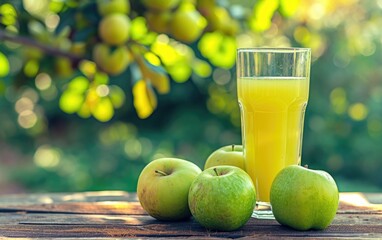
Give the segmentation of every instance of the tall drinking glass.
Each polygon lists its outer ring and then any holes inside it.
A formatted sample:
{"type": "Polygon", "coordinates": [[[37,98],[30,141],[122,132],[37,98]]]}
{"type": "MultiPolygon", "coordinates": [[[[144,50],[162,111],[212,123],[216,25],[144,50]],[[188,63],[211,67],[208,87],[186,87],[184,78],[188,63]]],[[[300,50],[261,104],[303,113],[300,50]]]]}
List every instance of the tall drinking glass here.
{"type": "Polygon", "coordinates": [[[309,93],[309,82],[311,55],[310,49],[304,48],[248,48],[237,50],[237,81],[238,97],[241,113],[242,137],[244,151],[246,171],[251,177],[256,188],[257,202],[253,217],[271,219],[273,215],[270,208],[270,190],[272,182],[279,171],[287,166],[301,163],[301,153],[304,117],[309,93]]]}

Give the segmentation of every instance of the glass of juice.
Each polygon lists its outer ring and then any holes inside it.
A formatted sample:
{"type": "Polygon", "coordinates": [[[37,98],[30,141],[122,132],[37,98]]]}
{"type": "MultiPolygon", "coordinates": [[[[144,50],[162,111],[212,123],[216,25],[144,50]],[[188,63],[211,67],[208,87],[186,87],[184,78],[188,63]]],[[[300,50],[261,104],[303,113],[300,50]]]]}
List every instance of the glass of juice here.
{"type": "Polygon", "coordinates": [[[308,99],[311,52],[309,48],[247,48],[237,50],[237,82],[238,98],[241,114],[242,138],[244,149],[245,165],[246,171],[251,177],[256,188],[257,202],[253,216],[257,218],[272,219],[273,215],[270,206],[270,190],[272,182],[280,170],[289,165],[301,164],[301,153],[304,117],[308,99]]]}

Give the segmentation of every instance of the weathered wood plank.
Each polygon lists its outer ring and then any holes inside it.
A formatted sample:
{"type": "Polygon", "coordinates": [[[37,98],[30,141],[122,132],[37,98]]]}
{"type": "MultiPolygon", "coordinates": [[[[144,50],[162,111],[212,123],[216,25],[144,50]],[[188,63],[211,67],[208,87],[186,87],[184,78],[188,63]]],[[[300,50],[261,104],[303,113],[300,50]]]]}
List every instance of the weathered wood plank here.
{"type": "MultiPolygon", "coordinates": [[[[130,193],[123,191],[98,191],[96,192],[86,192],[64,193],[44,193],[26,194],[22,194],[0,195],[0,205],[15,205],[38,204],[48,204],[52,203],[73,202],[92,202],[115,201],[127,201],[131,202],[137,201],[136,193],[130,193]]],[[[378,193],[352,193],[344,192],[340,193],[340,197],[341,201],[346,202],[350,202],[357,205],[374,204],[378,204],[382,205],[382,194],[378,193]]]]}
{"type": "Polygon", "coordinates": [[[379,202],[380,194],[341,193],[341,203],[336,217],[330,227],[323,231],[296,231],[280,225],[274,220],[265,220],[251,219],[241,230],[229,232],[208,231],[192,219],[185,221],[171,223],[158,221],[148,216],[137,201],[136,195],[123,192],[110,192],[70,193],[0,196],[0,237],[43,238],[83,238],[87,239],[96,238],[153,238],[166,239],[170,238],[181,239],[233,238],[287,239],[300,238],[382,238],[382,206],[379,202]]]}
{"type": "Polygon", "coordinates": [[[193,237],[197,236],[202,237],[213,236],[211,237],[231,238],[267,236],[280,237],[324,237],[328,238],[333,237],[342,237],[346,238],[355,237],[364,237],[370,234],[374,236],[382,237],[382,229],[380,225],[339,225],[333,224],[327,229],[323,231],[295,231],[277,224],[256,224],[254,219],[251,219],[247,225],[238,231],[226,232],[208,231],[192,220],[186,222],[178,222],[170,224],[166,223],[160,223],[154,220],[152,224],[147,224],[135,227],[129,227],[124,224],[102,225],[97,224],[79,225],[42,225],[24,224],[9,226],[0,226],[0,236],[9,237],[95,237],[188,237],[193,237]]]}
{"type": "MultiPolygon", "coordinates": [[[[78,213],[85,214],[105,214],[126,215],[124,214],[136,215],[147,214],[140,206],[139,202],[129,202],[109,201],[104,202],[67,202],[44,204],[26,204],[4,205],[0,204],[0,213],[9,212],[17,212],[24,211],[22,212],[41,213],[63,213],[74,214],[78,213]]],[[[365,214],[382,214],[382,205],[380,204],[356,205],[345,202],[341,202],[339,208],[338,213],[345,214],[345,213],[350,214],[360,213],[365,214]]]]}
{"type": "MultiPolygon", "coordinates": [[[[121,191],[103,191],[101,192],[69,193],[37,194],[27,195],[18,195],[0,196],[0,212],[16,212],[20,211],[31,212],[44,212],[67,213],[98,214],[130,214],[134,215],[139,214],[145,214],[137,201],[136,193],[128,193],[121,191]]],[[[378,201],[380,195],[376,194],[346,193],[341,193],[340,198],[341,201],[339,209],[339,213],[368,213],[373,214],[382,213],[382,204],[373,204],[369,202],[367,196],[371,197],[374,201],[378,201]]]]}
{"type": "Polygon", "coordinates": [[[21,205],[42,204],[46,204],[68,202],[93,202],[116,201],[137,201],[137,197],[135,193],[130,193],[123,191],[98,191],[96,192],[89,192],[67,193],[46,193],[24,194],[20,194],[0,195],[0,205],[21,205]]]}
{"type": "Polygon", "coordinates": [[[72,202],[58,203],[44,204],[10,205],[0,205],[0,212],[17,212],[22,211],[26,212],[43,213],[65,213],[98,214],[117,214],[115,215],[123,214],[121,215],[128,214],[135,215],[140,214],[144,214],[146,213],[140,206],[139,202],[126,202],[109,201],[105,202],[93,202],[89,203],[83,202],[72,202]]]}
{"type": "MultiPolygon", "coordinates": [[[[22,213],[0,213],[0,225],[18,225],[16,224],[44,225],[97,225],[95,224],[106,225],[123,224],[129,226],[136,226],[150,224],[161,224],[162,222],[154,220],[153,218],[147,215],[121,215],[83,214],[68,214],[46,213],[22,213]]],[[[380,225],[382,229],[382,215],[378,214],[337,214],[333,222],[334,225],[380,225]]],[[[254,219],[252,224],[260,225],[278,224],[274,221],[270,220],[260,220],[254,219]]],[[[192,220],[183,222],[188,225],[192,220]]],[[[166,224],[174,224],[169,222],[166,224]]]]}
{"type": "Polygon", "coordinates": [[[379,199],[375,194],[352,193],[340,193],[340,198],[339,213],[346,213],[350,214],[355,213],[360,213],[367,214],[365,213],[376,214],[382,214],[382,204],[378,203],[379,199]],[[369,202],[370,197],[374,202],[374,203],[369,202]]]}
{"type": "Polygon", "coordinates": [[[88,214],[68,214],[46,213],[22,213],[0,213],[0,225],[16,225],[20,224],[41,225],[86,225],[90,224],[97,225],[95,224],[105,225],[122,224],[134,226],[142,225],[148,223],[149,223],[153,220],[150,216],[146,215],[102,215],[96,214],[92,215],[88,214]]]}
{"type": "Polygon", "coordinates": [[[292,237],[342,237],[347,238],[354,237],[377,236],[382,238],[382,216],[370,214],[338,214],[329,228],[324,231],[311,231],[299,232],[286,227],[280,226],[275,220],[265,220],[251,219],[243,228],[238,231],[230,232],[224,232],[208,231],[201,226],[193,219],[185,221],[171,223],[158,221],[146,215],[139,215],[135,216],[127,215],[93,215],[71,214],[59,214],[9,213],[0,215],[0,236],[11,237],[87,237],[196,237],[194,236],[204,237],[210,236],[217,237],[225,237],[234,238],[250,236],[254,237],[265,236],[292,237]]]}

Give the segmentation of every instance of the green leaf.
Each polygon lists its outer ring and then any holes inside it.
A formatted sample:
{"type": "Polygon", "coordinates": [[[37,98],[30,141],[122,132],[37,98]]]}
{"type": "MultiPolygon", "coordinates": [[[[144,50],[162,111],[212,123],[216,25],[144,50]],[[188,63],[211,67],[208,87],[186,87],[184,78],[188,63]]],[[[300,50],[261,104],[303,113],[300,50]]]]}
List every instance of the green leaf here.
{"type": "Polygon", "coordinates": [[[114,110],[113,105],[111,101],[108,97],[104,97],[100,99],[96,105],[92,110],[92,115],[98,120],[102,122],[106,122],[110,120],[113,116],[114,114],[114,110]]]}
{"type": "Polygon", "coordinates": [[[82,105],[78,111],[77,112],[78,116],[82,117],[83,118],[89,118],[91,115],[90,109],[88,105],[86,104],[82,104],[82,105]]]}
{"type": "Polygon", "coordinates": [[[155,87],[159,94],[167,94],[170,90],[170,80],[166,72],[166,74],[165,74],[157,72],[151,72],[149,80],[150,80],[151,84],[155,87]]]}
{"type": "MultiPolygon", "coordinates": [[[[28,77],[35,77],[37,74],[39,70],[39,61],[35,60],[36,59],[31,59],[26,62],[24,66],[24,74],[28,77]]],[[[0,65],[2,65],[1,62],[0,65]]]]}
{"type": "Polygon", "coordinates": [[[210,76],[212,72],[212,69],[209,63],[205,61],[198,59],[196,59],[193,64],[193,67],[194,73],[203,78],[206,78],[210,76]]]}
{"type": "Polygon", "coordinates": [[[141,80],[137,82],[136,83],[133,87],[134,106],[136,110],[139,117],[139,118],[144,119],[150,116],[153,112],[157,106],[157,99],[155,94],[153,90],[150,85],[147,84],[145,80],[141,80]]]}
{"type": "Polygon", "coordinates": [[[158,34],[154,32],[149,32],[146,34],[138,40],[136,41],[144,45],[150,45],[154,42],[155,42],[156,39],[158,34]]]}
{"type": "Polygon", "coordinates": [[[253,11],[253,15],[251,19],[250,20],[250,26],[254,31],[261,32],[266,30],[270,28],[272,22],[272,18],[279,5],[279,0],[261,0],[257,2],[257,3],[254,7],[253,11]]]}
{"type": "Polygon", "coordinates": [[[9,74],[10,67],[9,62],[6,56],[1,52],[0,53],[0,77],[4,77],[9,74]]]}
{"type": "Polygon", "coordinates": [[[170,83],[167,71],[161,66],[159,65],[155,65],[149,62],[147,59],[143,58],[139,58],[138,62],[139,64],[140,70],[142,73],[144,80],[149,81],[153,87],[155,87],[159,94],[165,94],[169,92],[170,88],[170,83]]]}
{"type": "Polygon", "coordinates": [[[4,83],[5,82],[0,80],[0,95],[3,95],[5,92],[7,88],[7,85],[4,83]]]}
{"type": "Polygon", "coordinates": [[[207,33],[203,35],[198,44],[198,48],[203,56],[207,58],[209,58],[211,57],[218,51],[221,40],[222,42],[223,35],[219,32],[216,31],[216,32],[207,33]]]}
{"type": "Polygon", "coordinates": [[[110,92],[109,96],[112,103],[114,107],[115,108],[119,108],[124,104],[125,100],[125,94],[123,90],[118,86],[117,85],[113,85],[109,87],[110,91],[110,92]]]}
{"type": "Polygon", "coordinates": [[[282,15],[286,17],[290,17],[294,15],[296,12],[300,4],[300,0],[280,0],[280,6],[279,10],[282,15]]]}
{"type": "Polygon", "coordinates": [[[189,65],[185,62],[180,62],[178,63],[168,67],[169,74],[170,74],[174,81],[181,83],[186,82],[190,77],[192,73],[192,70],[190,65],[189,65]]]}
{"type": "Polygon", "coordinates": [[[64,7],[64,1],[58,0],[54,0],[50,1],[49,5],[49,9],[54,12],[57,13],[61,12],[64,7]]]}
{"type": "Polygon", "coordinates": [[[147,26],[146,25],[146,21],[144,17],[135,17],[131,22],[130,30],[131,38],[131,39],[136,40],[140,39],[145,36],[148,32],[147,26]]]}
{"type": "Polygon", "coordinates": [[[109,78],[107,74],[100,72],[96,72],[94,76],[94,82],[95,82],[100,85],[103,84],[108,84],[109,82],[109,78]]]}
{"type": "Polygon", "coordinates": [[[224,68],[230,68],[234,65],[236,57],[236,49],[237,47],[235,37],[227,36],[219,32],[211,32],[213,33],[208,33],[203,36],[198,45],[198,47],[202,55],[210,61],[213,65],[224,68]]]}
{"type": "Polygon", "coordinates": [[[79,76],[75,78],[71,80],[71,81],[68,85],[68,90],[72,92],[81,93],[83,93],[88,89],[89,85],[89,81],[86,77],[82,76],[79,76]]]}
{"type": "Polygon", "coordinates": [[[131,81],[133,85],[137,82],[143,79],[143,76],[138,64],[136,62],[132,62],[130,66],[131,76],[131,81]]]}
{"type": "Polygon", "coordinates": [[[237,48],[236,41],[233,37],[227,36],[226,36],[222,38],[218,52],[210,58],[211,63],[215,65],[216,66],[228,69],[232,67],[235,63],[236,57],[236,50],[237,48]]]}
{"type": "Polygon", "coordinates": [[[155,72],[157,72],[163,74],[167,74],[167,71],[161,66],[154,65],[150,63],[147,59],[143,58],[145,65],[151,70],[155,72]]]}
{"type": "Polygon", "coordinates": [[[59,105],[62,110],[67,113],[71,114],[77,112],[81,107],[84,101],[84,96],[81,94],[80,93],[68,90],[61,95],[59,102],[59,105]]]}
{"type": "Polygon", "coordinates": [[[0,23],[1,23],[7,26],[10,25],[14,25],[16,22],[17,13],[15,8],[10,4],[9,3],[5,3],[5,4],[0,5],[0,23]]]}

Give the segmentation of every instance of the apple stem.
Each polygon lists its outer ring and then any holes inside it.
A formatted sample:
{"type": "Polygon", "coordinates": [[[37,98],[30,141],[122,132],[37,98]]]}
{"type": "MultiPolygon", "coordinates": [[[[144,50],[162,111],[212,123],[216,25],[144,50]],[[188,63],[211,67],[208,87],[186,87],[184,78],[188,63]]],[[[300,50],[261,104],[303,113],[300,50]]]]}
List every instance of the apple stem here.
{"type": "Polygon", "coordinates": [[[232,151],[234,151],[235,144],[232,144],[232,151]]]}
{"type": "Polygon", "coordinates": [[[216,168],[214,168],[214,172],[216,173],[216,176],[219,176],[219,173],[218,173],[216,168]]]}
{"type": "Polygon", "coordinates": [[[159,174],[163,176],[167,176],[168,175],[164,172],[159,170],[155,170],[155,173],[159,174]]]}

